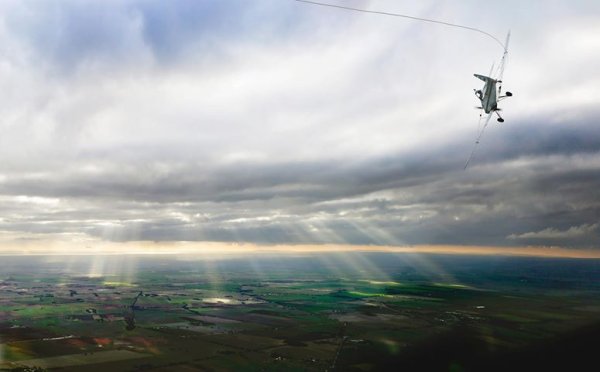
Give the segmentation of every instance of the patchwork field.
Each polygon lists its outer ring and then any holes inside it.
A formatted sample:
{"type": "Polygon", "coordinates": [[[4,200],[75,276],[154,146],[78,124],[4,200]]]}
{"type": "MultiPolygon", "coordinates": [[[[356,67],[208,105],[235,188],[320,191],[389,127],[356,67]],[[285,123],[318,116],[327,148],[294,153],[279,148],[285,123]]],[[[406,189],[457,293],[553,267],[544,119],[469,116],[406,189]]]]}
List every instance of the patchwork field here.
{"type": "Polygon", "coordinates": [[[594,354],[588,349],[600,339],[600,292],[599,263],[593,260],[541,259],[527,258],[426,256],[352,253],[343,255],[309,256],[269,256],[223,259],[163,257],[77,257],[73,258],[39,257],[27,258],[7,257],[0,271],[0,370],[125,371],[358,371],[412,370],[469,371],[563,367],[571,370],[594,354]],[[104,270],[96,273],[97,261],[102,259],[104,270]]]}

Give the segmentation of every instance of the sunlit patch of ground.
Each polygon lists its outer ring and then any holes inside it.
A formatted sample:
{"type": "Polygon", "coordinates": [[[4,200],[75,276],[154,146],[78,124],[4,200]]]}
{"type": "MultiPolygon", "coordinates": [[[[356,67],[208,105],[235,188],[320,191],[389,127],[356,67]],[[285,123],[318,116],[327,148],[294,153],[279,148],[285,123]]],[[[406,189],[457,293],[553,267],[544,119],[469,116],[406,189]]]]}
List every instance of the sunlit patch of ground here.
{"type": "Polygon", "coordinates": [[[437,282],[432,284],[439,287],[453,288],[462,289],[474,289],[473,287],[465,285],[454,283],[443,283],[437,282]]]}
{"type": "Polygon", "coordinates": [[[216,304],[238,305],[242,303],[238,300],[230,298],[221,298],[218,297],[214,298],[203,298],[202,301],[206,303],[215,304],[216,304]]]}
{"type": "Polygon", "coordinates": [[[381,293],[371,293],[355,291],[348,291],[348,293],[354,295],[362,297],[387,297],[391,298],[394,296],[381,293]]]}
{"type": "Polygon", "coordinates": [[[398,282],[392,281],[383,281],[365,280],[358,280],[361,282],[366,282],[370,284],[377,285],[398,286],[403,284],[398,282]]]}
{"type": "Polygon", "coordinates": [[[138,285],[133,283],[116,281],[105,281],[101,283],[108,286],[121,287],[137,287],[138,285]]]}

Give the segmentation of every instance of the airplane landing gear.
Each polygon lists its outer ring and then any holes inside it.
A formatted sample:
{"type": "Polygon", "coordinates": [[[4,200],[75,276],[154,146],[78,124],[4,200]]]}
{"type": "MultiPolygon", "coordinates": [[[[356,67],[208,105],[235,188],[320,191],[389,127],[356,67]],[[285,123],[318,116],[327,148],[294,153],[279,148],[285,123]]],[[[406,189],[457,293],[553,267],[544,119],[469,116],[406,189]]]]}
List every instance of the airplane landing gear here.
{"type": "Polygon", "coordinates": [[[502,123],[503,121],[504,123],[504,120],[499,113],[498,110],[493,111],[495,112],[498,117],[497,121],[502,123]]]}

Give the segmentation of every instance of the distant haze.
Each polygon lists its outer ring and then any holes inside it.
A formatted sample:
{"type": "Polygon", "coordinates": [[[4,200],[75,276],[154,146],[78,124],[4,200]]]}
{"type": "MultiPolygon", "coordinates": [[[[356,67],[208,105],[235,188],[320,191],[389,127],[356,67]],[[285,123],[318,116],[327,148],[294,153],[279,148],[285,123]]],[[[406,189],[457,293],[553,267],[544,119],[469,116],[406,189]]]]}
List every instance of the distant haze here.
{"type": "Polygon", "coordinates": [[[178,243],[196,251],[240,244],[252,247],[391,247],[487,247],[496,253],[578,251],[595,258],[600,242],[600,1],[463,1],[329,0],[325,2],[431,18],[480,28],[503,40],[509,28],[512,34],[504,87],[515,95],[501,104],[506,123],[491,122],[468,170],[462,169],[475,139],[479,113],[473,88],[482,88],[473,73],[486,74],[503,53],[499,44],[479,33],[402,19],[333,9],[284,0],[124,1],[14,1],[1,1],[0,7],[0,253],[176,251],[178,243]]]}

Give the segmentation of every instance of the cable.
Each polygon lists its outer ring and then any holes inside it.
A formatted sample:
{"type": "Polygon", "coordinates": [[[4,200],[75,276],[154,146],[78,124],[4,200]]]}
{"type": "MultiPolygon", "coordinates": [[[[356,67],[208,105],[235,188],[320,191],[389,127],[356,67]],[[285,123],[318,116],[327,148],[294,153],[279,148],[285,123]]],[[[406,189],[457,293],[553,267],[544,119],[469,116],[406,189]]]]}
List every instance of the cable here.
{"type": "MultiPolygon", "coordinates": [[[[502,73],[506,61],[507,45],[503,44],[502,42],[492,35],[484,31],[471,27],[439,21],[423,18],[388,12],[374,11],[331,4],[317,2],[306,0],[296,0],[294,1],[310,4],[341,9],[367,13],[377,14],[398,17],[420,21],[434,23],[452,27],[465,29],[477,32],[485,35],[491,38],[499,44],[504,49],[504,54],[502,62],[498,69],[502,69],[502,73]]],[[[463,169],[466,170],[475,153],[478,146],[488,125],[493,113],[489,113],[482,128],[481,126],[482,116],[480,115],[478,127],[478,135],[470,155],[463,169]]],[[[490,75],[494,68],[493,65],[490,73],[490,75]]],[[[508,37],[507,39],[507,43],[508,45],[508,37]]]]}
{"type": "Polygon", "coordinates": [[[488,36],[495,40],[506,51],[507,50],[504,44],[492,35],[484,31],[471,27],[454,24],[451,23],[422,18],[399,14],[378,11],[374,11],[331,4],[322,3],[306,0],[296,0],[294,1],[305,3],[329,7],[368,13],[399,17],[415,20],[445,25],[447,26],[461,28],[478,32],[488,36]]]}

